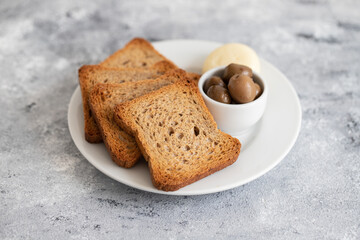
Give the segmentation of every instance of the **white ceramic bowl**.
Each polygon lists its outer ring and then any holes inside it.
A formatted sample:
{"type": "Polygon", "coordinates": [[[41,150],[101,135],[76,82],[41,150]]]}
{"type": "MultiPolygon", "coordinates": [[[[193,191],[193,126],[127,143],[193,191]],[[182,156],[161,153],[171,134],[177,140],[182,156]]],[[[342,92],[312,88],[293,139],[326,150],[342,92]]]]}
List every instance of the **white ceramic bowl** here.
{"type": "Polygon", "coordinates": [[[217,76],[221,77],[223,73],[226,66],[219,66],[221,67],[214,68],[204,73],[199,80],[198,86],[206,105],[213,116],[220,130],[231,135],[238,135],[252,126],[258,122],[261,118],[265,110],[266,104],[267,103],[268,87],[265,80],[257,73],[253,72],[253,78],[255,82],[259,84],[263,91],[261,95],[255,100],[251,102],[243,104],[227,104],[216,101],[207,96],[203,89],[205,81],[213,76],[217,76]]]}

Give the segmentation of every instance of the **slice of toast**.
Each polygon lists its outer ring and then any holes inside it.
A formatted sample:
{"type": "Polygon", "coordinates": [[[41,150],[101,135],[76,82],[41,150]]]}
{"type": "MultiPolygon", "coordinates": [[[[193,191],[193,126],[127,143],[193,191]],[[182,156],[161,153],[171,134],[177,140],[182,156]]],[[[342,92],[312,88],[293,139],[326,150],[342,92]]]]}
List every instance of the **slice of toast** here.
{"type": "Polygon", "coordinates": [[[195,81],[193,82],[197,85],[199,80],[201,76],[202,75],[196,74],[198,73],[187,72],[187,77],[193,81],[195,81]]]}
{"type": "Polygon", "coordinates": [[[135,38],[128,42],[125,47],[117,51],[110,56],[99,64],[104,67],[117,68],[147,68],[160,61],[164,61],[165,60],[172,63],[172,62],[155,50],[151,43],[144,39],[140,38],[135,38]]]}
{"type": "Polygon", "coordinates": [[[88,65],[82,66],[79,70],[79,81],[81,89],[84,117],[84,123],[85,139],[91,143],[95,143],[102,142],[101,134],[94,120],[88,103],[88,99],[90,92],[95,84],[100,83],[114,83],[131,82],[148,79],[154,79],[162,75],[166,72],[177,67],[171,63],[167,61],[162,61],[155,64],[150,68],[146,69],[132,68],[118,69],[120,68],[107,68],[97,65],[88,65]]]}
{"type": "Polygon", "coordinates": [[[125,101],[128,101],[145,94],[158,89],[162,87],[173,83],[184,77],[186,73],[183,70],[177,69],[175,70],[169,71],[157,79],[134,82],[130,82],[118,84],[97,84],[93,89],[89,98],[89,102],[93,115],[100,130],[102,138],[109,153],[113,161],[122,167],[128,168],[133,166],[137,162],[141,155],[134,138],[122,130],[115,122],[113,118],[113,111],[115,106],[125,101]]]}
{"type": "Polygon", "coordinates": [[[119,126],[133,134],[142,153],[149,165],[152,181],[156,188],[166,191],[174,191],[207,176],[228,166],[236,161],[240,152],[241,145],[239,140],[218,130],[216,123],[208,110],[196,85],[188,78],[125,103],[116,106],[114,112],[114,118],[119,126]]]}

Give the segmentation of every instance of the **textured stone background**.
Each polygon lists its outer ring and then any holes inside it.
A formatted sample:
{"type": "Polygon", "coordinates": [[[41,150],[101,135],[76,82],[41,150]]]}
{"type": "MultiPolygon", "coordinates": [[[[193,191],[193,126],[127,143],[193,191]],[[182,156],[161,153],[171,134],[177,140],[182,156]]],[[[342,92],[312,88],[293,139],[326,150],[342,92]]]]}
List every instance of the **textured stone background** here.
{"type": "Polygon", "coordinates": [[[26,1],[2,0],[0,6],[0,239],[140,239],[182,239],[186,238],[207,239],[360,239],[360,2],[356,0],[328,1],[317,0],[265,1],[258,0],[186,1],[86,1],[42,0],[26,1]],[[98,63],[136,35],[152,40],[185,38],[248,43],[263,57],[271,62],[287,75],[299,94],[303,111],[302,129],[294,148],[277,167],[259,179],[235,189],[211,195],[180,197],[152,194],[133,189],[110,179],[94,168],[79,152],[72,141],[67,126],[67,106],[77,83],[77,69],[84,64],[98,63]]]}

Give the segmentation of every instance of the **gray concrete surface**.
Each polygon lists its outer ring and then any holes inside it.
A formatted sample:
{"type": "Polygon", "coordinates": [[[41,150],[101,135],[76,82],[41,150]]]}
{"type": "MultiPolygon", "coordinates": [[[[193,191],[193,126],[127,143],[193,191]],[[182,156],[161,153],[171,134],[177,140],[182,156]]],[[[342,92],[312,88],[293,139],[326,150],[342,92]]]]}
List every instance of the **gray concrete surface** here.
{"type": "Polygon", "coordinates": [[[360,239],[360,4],[357,0],[336,1],[314,0],[268,1],[252,0],[194,1],[82,1],[46,0],[24,1],[2,0],[0,6],[0,239],[360,239]],[[96,64],[136,35],[152,40],[187,38],[229,42],[240,42],[248,44],[287,75],[299,94],[303,111],[303,120],[300,135],[292,150],[277,167],[259,179],[238,188],[210,195],[181,197],[152,194],[131,188],[110,179],[93,167],[78,151],[69,134],[67,123],[67,106],[77,83],[77,70],[82,64],[96,64]]]}

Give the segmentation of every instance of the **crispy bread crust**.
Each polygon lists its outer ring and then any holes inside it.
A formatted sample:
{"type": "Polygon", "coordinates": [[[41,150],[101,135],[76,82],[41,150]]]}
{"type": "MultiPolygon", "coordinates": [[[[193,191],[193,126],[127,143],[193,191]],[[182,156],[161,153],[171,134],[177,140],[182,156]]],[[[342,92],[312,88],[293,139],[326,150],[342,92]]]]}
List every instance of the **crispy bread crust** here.
{"type": "MultiPolygon", "coordinates": [[[[162,60],[165,60],[173,64],[172,62],[161,54],[154,48],[150,42],[142,38],[134,38],[129,42],[121,49],[115,52],[102,62],[99,65],[106,67],[113,67],[117,62],[117,58],[128,51],[131,51],[131,48],[137,48],[146,49],[154,53],[160,58],[162,58],[162,60]]],[[[119,66],[114,66],[116,67],[118,67],[119,66]]]]}
{"type": "Polygon", "coordinates": [[[141,156],[140,150],[136,148],[133,152],[136,154],[129,154],[126,147],[126,143],[122,144],[123,148],[115,150],[112,146],[113,142],[107,137],[106,132],[106,128],[105,124],[102,124],[101,115],[100,111],[99,106],[95,106],[98,104],[99,98],[101,98],[102,93],[106,91],[114,84],[97,84],[92,91],[90,95],[89,101],[91,110],[94,114],[94,119],[98,127],[103,141],[109,153],[112,160],[118,165],[125,168],[129,168],[135,165],[141,156]]]}
{"type": "Polygon", "coordinates": [[[159,171],[155,165],[159,165],[157,161],[161,160],[151,158],[155,155],[151,153],[151,148],[144,137],[140,132],[141,130],[135,123],[131,113],[136,107],[136,103],[151,101],[148,99],[154,99],[166,93],[174,88],[179,88],[180,90],[186,88],[190,89],[191,92],[195,94],[202,111],[204,111],[206,115],[211,121],[213,129],[217,129],[216,123],[210,113],[207,109],[200,93],[194,82],[188,79],[185,79],[172,85],[167,86],[148,94],[142,96],[131,101],[120,104],[115,107],[115,112],[114,119],[123,129],[127,129],[129,133],[133,134],[143,155],[148,162],[152,179],[153,185],[157,188],[164,191],[174,191],[201,179],[234,163],[239,156],[241,145],[238,139],[232,137],[218,130],[222,138],[226,139],[227,144],[231,145],[231,153],[229,153],[225,160],[220,163],[215,162],[215,164],[211,166],[205,171],[201,172],[191,173],[189,178],[181,181],[177,181],[173,183],[168,179],[164,179],[164,175],[159,175],[157,171],[159,171]]]}
{"type": "MultiPolygon", "coordinates": [[[[141,69],[155,68],[161,71],[167,68],[172,69],[177,68],[175,64],[162,55],[152,46],[150,42],[142,38],[135,38],[130,41],[121,49],[117,51],[110,56],[98,65],[84,66],[79,69],[79,81],[81,88],[83,102],[84,116],[84,124],[85,138],[88,142],[93,143],[98,143],[102,142],[101,134],[92,117],[91,111],[88,105],[88,94],[86,90],[84,92],[84,88],[86,88],[86,84],[87,75],[94,71],[100,71],[105,68],[119,68],[119,71],[123,70],[127,68],[126,64],[122,63],[118,61],[120,57],[128,54],[131,55],[132,51],[137,50],[141,50],[151,54],[159,60],[155,62],[152,60],[153,65],[139,65],[139,62],[135,65],[141,69]],[[159,63],[161,62],[167,62],[165,63],[159,63]]],[[[140,59],[142,58],[136,60],[142,62],[147,60],[145,59],[140,59]]]]}
{"type": "Polygon", "coordinates": [[[129,82],[118,84],[97,84],[90,93],[89,102],[93,115],[101,134],[101,136],[112,159],[115,163],[122,167],[129,168],[135,165],[141,156],[141,153],[132,135],[123,133],[125,131],[116,125],[111,118],[111,113],[106,113],[109,109],[109,104],[107,96],[113,101],[119,103],[133,99],[133,98],[147,93],[173,83],[182,77],[186,76],[186,72],[180,69],[174,69],[176,70],[169,71],[163,75],[156,79],[133,82],[129,82]],[[125,96],[124,93],[132,93],[125,96]]]}
{"type": "MultiPolygon", "coordinates": [[[[161,75],[165,73],[170,70],[178,68],[172,63],[167,61],[160,61],[152,66],[152,67],[147,69],[129,68],[108,68],[97,65],[86,65],[82,66],[79,70],[79,82],[81,90],[84,116],[84,126],[85,138],[88,142],[93,143],[98,143],[102,142],[101,134],[93,118],[88,102],[89,94],[93,86],[92,82],[91,84],[92,77],[95,73],[98,74],[105,73],[110,71],[119,72],[139,72],[147,73],[145,72],[153,73],[151,77],[153,78],[161,75]]],[[[95,80],[101,83],[101,80],[95,80]]],[[[143,78],[138,80],[144,80],[143,78]]]]}

